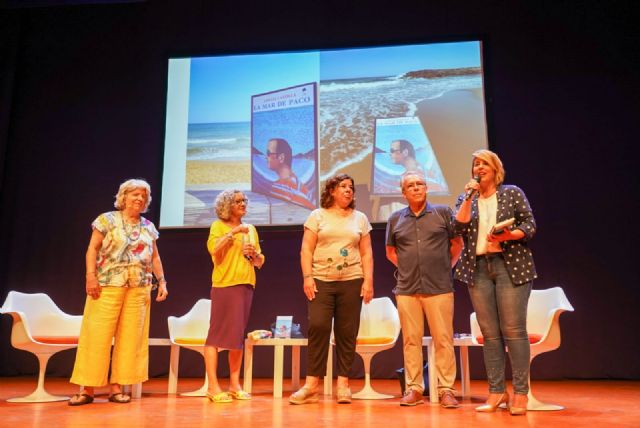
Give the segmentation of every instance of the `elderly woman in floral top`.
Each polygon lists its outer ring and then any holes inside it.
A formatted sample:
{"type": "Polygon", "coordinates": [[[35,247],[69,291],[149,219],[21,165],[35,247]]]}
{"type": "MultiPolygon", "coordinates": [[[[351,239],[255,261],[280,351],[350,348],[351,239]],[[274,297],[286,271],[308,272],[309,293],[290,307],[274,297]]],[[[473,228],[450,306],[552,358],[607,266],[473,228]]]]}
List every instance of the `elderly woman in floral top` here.
{"type": "Polygon", "coordinates": [[[502,404],[506,404],[512,415],[526,414],[530,355],[530,347],[526,325],[528,299],[536,272],[528,242],[536,233],[536,223],[529,203],[523,191],[516,186],[503,184],[505,173],[501,160],[496,154],[488,150],[479,150],[473,153],[472,172],[473,179],[465,186],[465,194],[458,196],[455,230],[463,236],[465,248],[455,270],[454,277],[467,284],[471,299],[483,337],[483,351],[490,393],[486,404],[475,408],[479,412],[494,412],[502,404]],[[514,397],[511,404],[505,386],[505,347],[508,348],[513,378],[514,397]],[[496,230],[495,225],[510,219],[515,220],[511,226],[496,230]]]}
{"type": "Polygon", "coordinates": [[[83,390],[70,399],[69,405],[75,406],[92,403],[94,395],[94,388],[110,384],[109,402],[128,403],[131,397],[122,393],[121,385],[136,384],[148,380],[148,346],[151,282],[154,273],[158,280],[158,293],[155,301],[164,301],[168,294],[161,261],[156,242],[159,234],[152,222],[141,216],[147,209],[151,201],[150,185],[142,179],[130,179],[121,184],[114,204],[117,210],[101,214],[92,224],[92,234],[86,256],[86,290],[87,296],[75,364],[71,382],[83,386],[83,390]],[[111,359],[111,374],[108,380],[111,359]]]}

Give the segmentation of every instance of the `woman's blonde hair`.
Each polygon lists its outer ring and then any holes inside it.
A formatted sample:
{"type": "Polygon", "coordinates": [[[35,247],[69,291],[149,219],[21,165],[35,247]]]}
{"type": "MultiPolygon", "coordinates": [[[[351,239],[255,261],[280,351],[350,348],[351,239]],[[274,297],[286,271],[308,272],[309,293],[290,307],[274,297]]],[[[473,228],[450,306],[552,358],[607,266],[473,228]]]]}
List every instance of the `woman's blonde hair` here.
{"type": "Polygon", "coordinates": [[[146,193],[145,205],[142,211],[143,213],[147,212],[147,211],[152,199],[150,186],[146,180],[140,178],[136,179],[129,179],[122,183],[119,188],[118,192],[115,196],[115,200],[114,204],[115,208],[119,210],[123,210],[126,205],[125,203],[126,195],[132,191],[139,189],[144,189],[146,193]]]}
{"type": "Polygon", "coordinates": [[[505,176],[505,171],[502,162],[496,153],[486,149],[476,150],[472,155],[473,159],[472,160],[471,174],[473,175],[473,165],[476,158],[480,159],[486,162],[494,170],[495,176],[495,183],[497,187],[502,184],[504,180],[505,176]]]}
{"type": "Polygon", "coordinates": [[[214,202],[214,208],[217,215],[219,219],[224,220],[229,220],[231,212],[232,205],[234,202],[234,196],[239,193],[242,194],[242,191],[233,189],[234,190],[225,190],[218,194],[214,202]]]}

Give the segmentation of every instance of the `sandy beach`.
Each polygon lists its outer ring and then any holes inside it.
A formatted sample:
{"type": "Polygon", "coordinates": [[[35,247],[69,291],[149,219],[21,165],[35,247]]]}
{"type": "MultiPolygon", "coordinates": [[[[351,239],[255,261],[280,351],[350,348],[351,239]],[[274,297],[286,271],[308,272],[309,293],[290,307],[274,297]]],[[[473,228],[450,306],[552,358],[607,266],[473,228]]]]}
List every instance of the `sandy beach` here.
{"type": "Polygon", "coordinates": [[[188,160],[186,168],[186,185],[197,185],[217,183],[250,183],[251,179],[251,170],[250,162],[244,161],[218,161],[196,160],[188,160]]]}
{"type": "Polygon", "coordinates": [[[452,195],[448,197],[433,197],[431,201],[453,206],[457,196],[463,189],[470,177],[471,161],[471,155],[475,150],[487,147],[487,140],[485,120],[485,113],[482,95],[482,88],[476,89],[464,89],[447,92],[440,97],[423,101],[418,104],[417,114],[428,136],[440,165],[452,195]]]}

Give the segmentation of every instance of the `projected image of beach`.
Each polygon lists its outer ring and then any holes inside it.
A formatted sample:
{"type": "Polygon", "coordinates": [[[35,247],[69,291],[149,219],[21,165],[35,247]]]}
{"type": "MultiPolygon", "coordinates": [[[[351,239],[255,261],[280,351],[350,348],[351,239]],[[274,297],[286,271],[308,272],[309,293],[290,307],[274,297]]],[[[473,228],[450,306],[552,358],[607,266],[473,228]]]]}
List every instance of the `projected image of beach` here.
{"type": "Polygon", "coordinates": [[[349,49],[181,58],[169,59],[164,164],[160,227],[207,227],[215,217],[212,207],[215,197],[224,189],[236,189],[245,192],[250,201],[245,221],[258,225],[302,225],[312,210],[319,206],[323,182],[336,173],[347,173],[355,179],[357,209],[365,213],[372,222],[383,222],[404,200],[398,190],[400,170],[423,169],[428,182],[430,201],[451,206],[469,178],[468,163],[471,152],[487,147],[483,80],[480,41],[468,41],[349,49]]]}
{"type": "MultiPolygon", "coordinates": [[[[216,196],[224,189],[235,189],[244,191],[250,201],[244,220],[252,224],[299,223],[304,221],[310,209],[315,208],[316,198],[311,196],[317,191],[314,161],[309,174],[301,174],[304,179],[310,180],[313,189],[306,204],[302,204],[297,201],[287,201],[264,192],[252,192],[251,152],[252,110],[251,100],[254,94],[297,84],[301,75],[314,84],[318,77],[318,54],[300,53],[301,54],[197,58],[191,59],[189,111],[185,189],[184,224],[192,226],[209,226],[215,215],[212,206],[216,196]],[[240,74],[245,79],[237,79],[240,74]]],[[[311,105],[311,117],[315,122],[315,105],[311,105]]],[[[310,145],[315,146],[315,130],[310,145]]]]}
{"type": "Polygon", "coordinates": [[[250,148],[250,124],[242,122],[222,122],[218,123],[192,123],[188,125],[185,189],[185,195],[184,216],[188,224],[203,225],[211,223],[213,213],[212,204],[218,193],[227,188],[245,191],[249,190],[250,172],[249,158],[250,148]]]}
{"type": "Polygon", "coordinates": [[[197,123],[189,124],[188,131],[187,156],[187,183],[193,185],[207,185],[211,186],[216,184],[223,187],[230,185],[246,190],[250,175],[250,170],[246,167],[249,160],[250,142],[250,124],[241,122],[197,123]]]}
{"type": "MultiPolygon", "coordinates": [[[[448,189],[461,190],[468,177],[466,168],[461,172],[460,167],[474,149],[487,147],[480,46],[479,42],[454,43],[357,49],[321,52],[321,78],[319,94],[320,116],[320,179],[325,179],[338,171],[346,171],[353,175],[357,183],[371,183],[370,194],[390,194],[393,180],[382,180],[383,174],[396,172],[390,165],[379,164],[380,180],[376,183],[372,173],[372,156],[374,144],[376,119],[407,117],[420,124],[431,149],[423,151],[423,162],[433,162],[434,195],[440,203],[452,204],[454,196],[448,189]],[[438,124],[429,119],[437,117],[438,124]]],[[[375,209],[376,204],[372,204],[374,212],[367,213],[373,221],[385,220],[375,209]]],[[[358,202],[362,201],[364,195],[358,195],[358,202]]],[[[383,197],[377,205],[387,202],[383,197]]]]}

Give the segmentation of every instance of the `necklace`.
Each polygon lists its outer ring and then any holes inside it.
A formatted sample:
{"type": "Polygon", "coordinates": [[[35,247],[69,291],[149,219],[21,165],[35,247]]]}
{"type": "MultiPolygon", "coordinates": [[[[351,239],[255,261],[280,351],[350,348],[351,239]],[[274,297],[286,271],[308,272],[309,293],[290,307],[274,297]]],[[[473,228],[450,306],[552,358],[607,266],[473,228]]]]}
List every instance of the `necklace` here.
{"type": "Polygon", "coordinates": [[[121,219],[124,232],[127,238],[128,243],[131,244],[135,243],[140,237],[141,233],[141,223],[140,219],[136,224],[130,224],[124,220],[124,213],[121,213],[121,219]]]}

